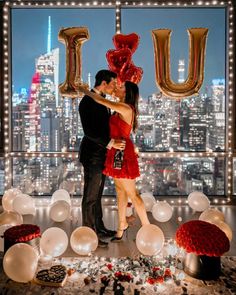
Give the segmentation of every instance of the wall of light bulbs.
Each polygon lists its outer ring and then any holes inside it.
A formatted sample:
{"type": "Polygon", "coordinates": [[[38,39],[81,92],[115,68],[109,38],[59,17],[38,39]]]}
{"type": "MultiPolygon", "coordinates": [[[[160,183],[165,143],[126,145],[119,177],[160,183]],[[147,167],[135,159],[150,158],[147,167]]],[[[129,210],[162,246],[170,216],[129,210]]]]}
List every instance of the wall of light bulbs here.
{"type": "MultiPolygon", "coordinates": [[[[3,8],[3,77],[4,121],[4,147],[5,169],[5,188],[11,187],[12,183],[12,161],[13,157],[39,158],[46,157],[53,157],[76,158],[78,153],[68,152],[53,152],[49,153],[37,152],[11,152],[11,72],[10,41],[10,12],[11,8],[94,8],[98,7],[107,8],[115,8],[116,33],[121,33],[121,8],[132,7],[132,8],[145,7],[151,8],[176,7],[226,7],[228,24],[227,37],[227,46],[228,50],[227,63],[227,67],[228,86],[226,89],[226,97],[228,97],[227,109],[226,136],[226,152],[216,152],[209,150],[205,152],[164,152],[141,153],[140,157],[180,157],[225,157],[226,161],[226,190],[227,198],[221,199],[217,198],[213,199],[215,204],[222,203],[230,203],[233,199],[232,193],[233,175],[233,158],[236,154],[234,151],[233,139],[234,123],[235,123],[233,110],[235,102],[235,87],[234,83],[235,77],[234,54],[234,9],[232,1],[219,1],[215,0],[211,1],[153,1],[144,2],[138,1],[134,2],[130,1],[119,1],[113,2],[109,1],[105,2],[101,1],[82,2],[70,1],[54,1],[48,2],[38,1],[23,1],[19,0],[15,1],[6,1],[3,8]]],[[[177,201],[178,205],[182,203],[181,197],[177,201]]]]}

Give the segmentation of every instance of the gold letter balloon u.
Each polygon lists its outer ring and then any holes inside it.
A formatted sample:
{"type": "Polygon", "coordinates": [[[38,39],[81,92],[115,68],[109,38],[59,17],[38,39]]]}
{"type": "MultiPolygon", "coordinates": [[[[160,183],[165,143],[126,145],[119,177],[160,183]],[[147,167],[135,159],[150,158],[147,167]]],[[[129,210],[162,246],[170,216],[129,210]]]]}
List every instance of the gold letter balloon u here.
{"type": "Polygon", "coordinates": [[[199,89],[200,89],[203,82],[204,76],[204,66],[205,56],[206,40],[208,32],[208,28],[192,28],[188,29],[189,41],[189,57],[188,76],[186,80],[182,83],[174,83],[171,78],[170,71],[170,42],[171,30],[167,29],[160,29],[152,30],[152,34],[154,45],[155,73],[156,71],[156,81],[160,89],[166,96],[178,99],[198,94],[199,89]]]}

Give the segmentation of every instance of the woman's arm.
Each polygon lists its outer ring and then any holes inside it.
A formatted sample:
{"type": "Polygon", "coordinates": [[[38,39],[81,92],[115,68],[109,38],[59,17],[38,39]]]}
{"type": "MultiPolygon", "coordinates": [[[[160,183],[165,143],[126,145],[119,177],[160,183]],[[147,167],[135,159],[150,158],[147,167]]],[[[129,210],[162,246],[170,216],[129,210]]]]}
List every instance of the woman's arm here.
{"type": "Polygon", "coordinates": [[[120,102],[116,102],[110,101],[106,99],[100,95],[94,92],[89,91],[88,89],[83,86],[78,86],[79,91],[89,96],[96,101],[96,102],[105,106],[112,109],[118,113],[119,113],[125,118],[126,118],[132,114],[132,110],[130,106],[124,103],[120,102]]]}

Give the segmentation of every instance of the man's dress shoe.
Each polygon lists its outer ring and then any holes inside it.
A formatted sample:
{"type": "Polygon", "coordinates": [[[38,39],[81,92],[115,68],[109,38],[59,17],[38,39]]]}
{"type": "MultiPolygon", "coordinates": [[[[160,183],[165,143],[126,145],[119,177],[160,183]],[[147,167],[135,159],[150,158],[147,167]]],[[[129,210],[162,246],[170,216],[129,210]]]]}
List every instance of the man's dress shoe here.
{"type": "Polygon", "coordinates": [[[97,228],[96,231],[97,234],[103,237],[113,237],[116,233],[116,231],[110,230],[109,230],[104,227],[105,228],[97,228]]]}

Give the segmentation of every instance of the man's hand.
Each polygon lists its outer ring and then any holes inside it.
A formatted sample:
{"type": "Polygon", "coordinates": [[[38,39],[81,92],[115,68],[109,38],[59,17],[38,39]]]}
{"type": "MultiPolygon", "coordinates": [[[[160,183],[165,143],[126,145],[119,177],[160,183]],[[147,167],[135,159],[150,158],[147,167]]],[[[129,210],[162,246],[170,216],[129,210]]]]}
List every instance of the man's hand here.
{"type": "Polygon", "coordinates": [[[112,147],[116,149],[123,150],[125,149],[126,141],[124,140],[118,139],[114,139],[112,146],[112,147]]]}

